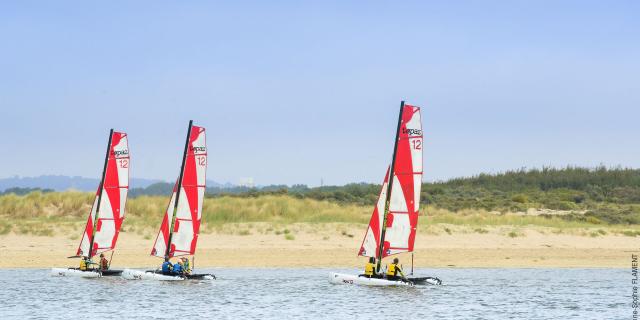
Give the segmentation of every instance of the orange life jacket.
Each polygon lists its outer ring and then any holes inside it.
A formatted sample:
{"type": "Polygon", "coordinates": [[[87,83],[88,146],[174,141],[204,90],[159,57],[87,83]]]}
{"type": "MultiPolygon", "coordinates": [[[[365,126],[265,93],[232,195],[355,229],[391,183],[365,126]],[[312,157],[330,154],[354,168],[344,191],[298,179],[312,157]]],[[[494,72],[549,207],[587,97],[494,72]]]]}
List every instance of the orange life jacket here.
{"type": "Polygon", "coordinates": [[[101,270],[107,270],[109,267],[109,263],[107,259],[103,257],[102,259],[101,257],[100,264],[101,270]]]}

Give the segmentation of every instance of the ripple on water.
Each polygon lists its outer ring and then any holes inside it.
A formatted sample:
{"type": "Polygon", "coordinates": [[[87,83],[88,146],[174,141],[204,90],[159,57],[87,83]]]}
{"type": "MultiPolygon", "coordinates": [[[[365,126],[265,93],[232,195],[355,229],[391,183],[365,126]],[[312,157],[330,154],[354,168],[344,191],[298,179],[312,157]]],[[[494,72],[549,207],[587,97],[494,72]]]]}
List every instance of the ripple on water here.
{"type": "Polygon", "coordinates": [[[415,319],[436,318],[443,319],[604,319],[617,319],[629,317],[628,302],[623,300],[629,296],[628,276],[623,269],[441,269],[419,270],[418,274],[439,276],[445,282],[445,286],[386,288],[334,285],[328,283],[327,274],[332,271],[353,273],[357,270],[285,269],[220,269],[198,271],[215,273],[220,280],[195,282],[126,281],[119,278],[86,279],[49,277],[48,270],[0,270],[0,280],[3,284],[3,292],[10,292],[15,299],[3,299],[0,303],[1,318],[64,319],[81,316],[87,312],[102,318],[115,318],[134,317],[138,319],[187,317],[194,318],[252,318],[267,319],[278,318],[313,319],[323,318],[344,319],[377,319],[392,318],[415,319]]]}

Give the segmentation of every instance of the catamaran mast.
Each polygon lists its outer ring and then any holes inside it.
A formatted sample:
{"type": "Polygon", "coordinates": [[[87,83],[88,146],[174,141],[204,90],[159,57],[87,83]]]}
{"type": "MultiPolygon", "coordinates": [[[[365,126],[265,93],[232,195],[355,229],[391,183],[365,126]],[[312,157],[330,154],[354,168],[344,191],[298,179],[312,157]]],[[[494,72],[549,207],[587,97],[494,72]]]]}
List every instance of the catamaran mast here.
{"type": "Polygon", "coordinates": [[[178,204],[181,191],[183,177],[187,154],[188,152],[188,148],[193,122],[193,120],[190,120],[189,123],[186,140],[183,156],[182,163],[177,185],[176,193],[176,197],[172,214],[172,218],[169,230],[169,235],[166,249],[165,256],[169,256],[170,251],[174,225],[176,219],[177,211],[178,204]]]}
{"type": "Polygon", "coordinates": [[[95,217],[94,216],[93,222],[91,238],[89,244],[89,251],[87,257],[90,258],[92,257],[93,249],[93,245],[96,231],[97,223],[99,217],[101,201],[106,173],[108,162],[109,157],[111,149],[112,139],[114,130],[110,128],[110,131],[107,148],[102,175],[99,187],[98,200],[95,217]]]}
{"type": "Polygon", "coordinates": [[[384,211],[383,216],[382,227],[379,245],[378,250],[378,258],[376,268],[376,274],[380,271],[381,267],[381,263],[383,255],[384,243],[386,230],[386,226],[387,216],[389,211],[392,188],[394,180],[394,170],[399,137],[399,133],[401,125],[404,106],[405,101],[401,101],[395,140],[394,143],[394,148],[393,155],[390,167],[384,211]]]}

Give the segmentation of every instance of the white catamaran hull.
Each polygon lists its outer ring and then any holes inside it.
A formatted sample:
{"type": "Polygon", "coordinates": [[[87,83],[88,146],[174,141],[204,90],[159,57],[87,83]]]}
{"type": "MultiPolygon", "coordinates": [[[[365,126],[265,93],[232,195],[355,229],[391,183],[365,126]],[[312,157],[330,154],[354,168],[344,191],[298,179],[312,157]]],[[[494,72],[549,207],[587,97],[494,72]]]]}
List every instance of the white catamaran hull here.
{"type": "Polygon", "coordinates": [[[124,279],[131,280],[149,280],[172,281],[182,281],[186,279],[181,276],[175,275],[177,276],[165,275],[148,271],[144,271],[128,269],[125,269],[121,275],[124,279]]]}
{"type": "Polygon", "coordinates": [[[51,276],[64,277],[71,277],[94,278],[98,278],[103,276],[99,272],[94,270],[90,271],[82,271],[77,269],[67,268],[51,268],[51,276]]]}
{"type": "Polygon", "coordinates": [[[208,274],[201,274],[188,276],[172,275],[166,275],[158,273],[151,271],[144,271],[128,269],[125,269],[121,275],[124,279],[131,280],[147,280],[170,281],[199,280],[214,280],[215,276],[208,274]]]}
{"type": "Polygon", "coordinates": [[[371,278],[361,277],[357,275],[353,275],[336,273],[331,273],[329,278],[329,282],[335,284],[350,284],[372,286],[413,286],[413,284],[406,282],[398,280],[399,281],[393,281],[385,279],[371,278]]]}

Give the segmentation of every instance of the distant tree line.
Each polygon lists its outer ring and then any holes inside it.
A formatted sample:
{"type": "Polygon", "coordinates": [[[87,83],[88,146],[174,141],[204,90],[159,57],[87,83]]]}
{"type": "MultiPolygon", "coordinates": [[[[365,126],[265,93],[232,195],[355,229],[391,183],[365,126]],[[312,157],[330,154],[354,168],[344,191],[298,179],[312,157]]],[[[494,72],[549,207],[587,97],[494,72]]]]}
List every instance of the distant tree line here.
{"type": "Polygon", "coordinates": [[[525,211],[531,208],[576,211],[586,213],[562,216],[568,219],[589,219],[594,222],[600,221],[609,223],[640,224],[640,169],[610,168],[602,166],[593,169],[576,167],[531,169],[515,170],[493,175],[483,174],[468,178],[457,178],[442,182],[423,184],[421,201],[454,211],[465,209],[483,209],[491,211],[525,211]]]}
{"type": "Polygon", "coordinates": [[[14,188],[9,188],[0,193],[0,195],[14,194],[19,195],[24,195],[28,194],[32,192],[38,192],[38,191],[42,193],[54,192],[54,190],[52,189],[31,188],[12,187],[14,188]]]}

